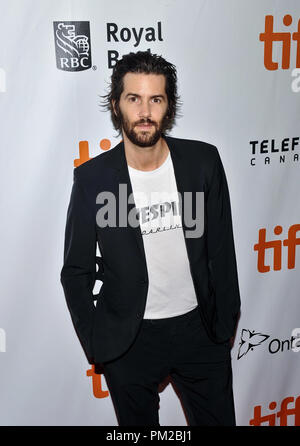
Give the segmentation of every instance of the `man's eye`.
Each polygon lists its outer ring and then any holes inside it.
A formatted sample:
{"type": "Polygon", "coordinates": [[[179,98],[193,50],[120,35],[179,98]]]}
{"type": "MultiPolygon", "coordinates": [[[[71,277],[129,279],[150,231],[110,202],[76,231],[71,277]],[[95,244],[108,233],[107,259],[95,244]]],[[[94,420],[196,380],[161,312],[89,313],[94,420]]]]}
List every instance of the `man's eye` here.
{"type": "Polygon", "coordinates": [[[131,97],[130,96],[129,101],[134,102],[138,101],[137,100],[137,98],[135,97],[131,97]]]}
{"type": "Polygon", "coordinates": [[[157,103],[160,103],[161,101],[161,99],[159,98],[153,98],[153,101],[157,103]]]}

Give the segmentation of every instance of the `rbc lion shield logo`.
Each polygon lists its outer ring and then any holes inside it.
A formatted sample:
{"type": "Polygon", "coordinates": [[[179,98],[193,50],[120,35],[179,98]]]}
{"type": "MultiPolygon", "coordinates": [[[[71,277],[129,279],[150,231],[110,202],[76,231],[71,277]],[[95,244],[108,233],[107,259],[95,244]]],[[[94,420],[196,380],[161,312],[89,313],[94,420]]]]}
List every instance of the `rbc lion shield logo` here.
{"type": "Polygon", "coordinates": [[[59,22],[53,22],[54,28],[54,34],[56,53],[56,63],[58,69],[66,71],[82,71],[91,68],[91,51],[90,28],[88,21],[74,22],[76,21],[61,21],[59,22]]]}

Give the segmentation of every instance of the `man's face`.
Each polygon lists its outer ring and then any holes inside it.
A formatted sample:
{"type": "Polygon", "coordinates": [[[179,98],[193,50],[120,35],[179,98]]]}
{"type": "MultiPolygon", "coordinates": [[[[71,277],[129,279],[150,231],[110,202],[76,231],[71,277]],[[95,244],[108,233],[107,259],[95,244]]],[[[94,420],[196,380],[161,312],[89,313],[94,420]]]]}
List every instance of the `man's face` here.
{"type": "Polygon", "coordinates": [[[123,79],[123,91],[120,97],[119,105],[119,109],[123,131],[130,141],[134,144],[141,147],[148,147],[156,144],[165,128],[165,123],[168,106],[167,96],[165,90],[165,75],[137,73],[126,73],[123,79]]]}

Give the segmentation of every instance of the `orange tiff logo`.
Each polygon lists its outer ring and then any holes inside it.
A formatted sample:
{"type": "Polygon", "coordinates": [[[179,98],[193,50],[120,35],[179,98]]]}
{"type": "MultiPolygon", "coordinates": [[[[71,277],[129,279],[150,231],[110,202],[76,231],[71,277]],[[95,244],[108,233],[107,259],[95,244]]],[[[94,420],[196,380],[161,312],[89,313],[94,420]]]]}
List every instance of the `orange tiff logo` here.
{"type": "MultiPolygon", "coordinates": [[[[259,34],[259,40],[264,42],[264,65],[267,70],[278,70],[278,62],[273,61],[273,42],[282,42],[281,69],[290,69],[291,49],[291,40],[297,42],[296,53],[296,68],[300,68],[300,18],[298,21],[298,27],[296,32],[274,32],[274,19],[272,15],[267,15],[265,18],[265,31],[259,34]]],[[[291,15],[288,14],[283,17],[283,23],[287,28],[292,24],[293,20],[291,15]]]]}
{"type": "MultiPolygon", "coordinates": [[[[293,424],[288,425],[300,426],[300,395],[296,399],[293,397],[287,397],[283,399],[280,406],[280,410],[276,412],[266,414],[262,416],[262,406],[260,405],[254,407],[254,411],[253,418],[249,422],[250,425],[256,426],[260,426],[264,423],[267,423],[268,426],[276,426],[276,418],[279,418],[279,426],[287,426],[288,421],[288,417],[293,417],[293,424]]],[[[269,405],[269,410],[274,411],[277,407],[277,403],[273,400],[269,405]]]]}
{"type": "MultiPolygon", "coordinates": [[[[300,244],[300,237],[297,237],[297,234],[300,230],[300,224],[295,224],[289,227],[287,238],[283,240],[283,241],[279,239],[266,241],[266,228],[259,229],[258,243],[254,244],[254,250],[257,251],[257,268],[259,272],[264,273],[270,271],[270,266],[265,264],[265,258],[267,250],[273,250],[273,267],[274,271],[281,270],[282,266],[282,246],[287,247],[287,265],[288,269],[295,269],[296,250],[296,246],[300,244]]],[[[279,225],[274,228],[274,234],[279,235],[282,233],[282,226],[279,225]]]]}
{"type": "Polygon", "coordinates": [[[102,389],[102,387],[101,374],[95,373],[95,367],[96,366],[92,365],[91,369],[87,370],[85,374],[89,377],[92,377],[92,385],[93,393],[94,397],[99,398],[105,398],[109,396],[109,391],[105,390],[102,389]]]}
{"type": "MultiPolygon", "coordinates": [[[[79,144],[79,158],[74,159],[74,167],[77,167],[89,160],[91,159],[89,155],[89,145],[88,141],[80,141],[79,144]]],[[[111,147],[111,141],[108,139],[101,139],[99,145],[102,150],[109,150],[111,147]]]]}

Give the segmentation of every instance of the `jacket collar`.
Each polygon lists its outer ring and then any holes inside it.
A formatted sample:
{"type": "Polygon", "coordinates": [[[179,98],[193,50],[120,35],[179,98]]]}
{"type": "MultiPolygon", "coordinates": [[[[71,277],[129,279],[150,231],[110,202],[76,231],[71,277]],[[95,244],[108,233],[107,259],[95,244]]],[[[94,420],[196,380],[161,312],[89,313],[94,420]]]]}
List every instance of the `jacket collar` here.
{"type": "MultiPolygon", "coordinates": [[[[127,160],[126,159],[124,143],[122,140],[121,142],[114,147],[114,148],[109,151],[110,155],[106,161],[109,166],[110,167],[119,171],[124,170],[128,172],[127,160]]],[[[182,160],[182,155],[174,138],[166,136],[164,138],[167,143],[171,156],[173,164],[175,160],[175,164],[182,160]]]]}

